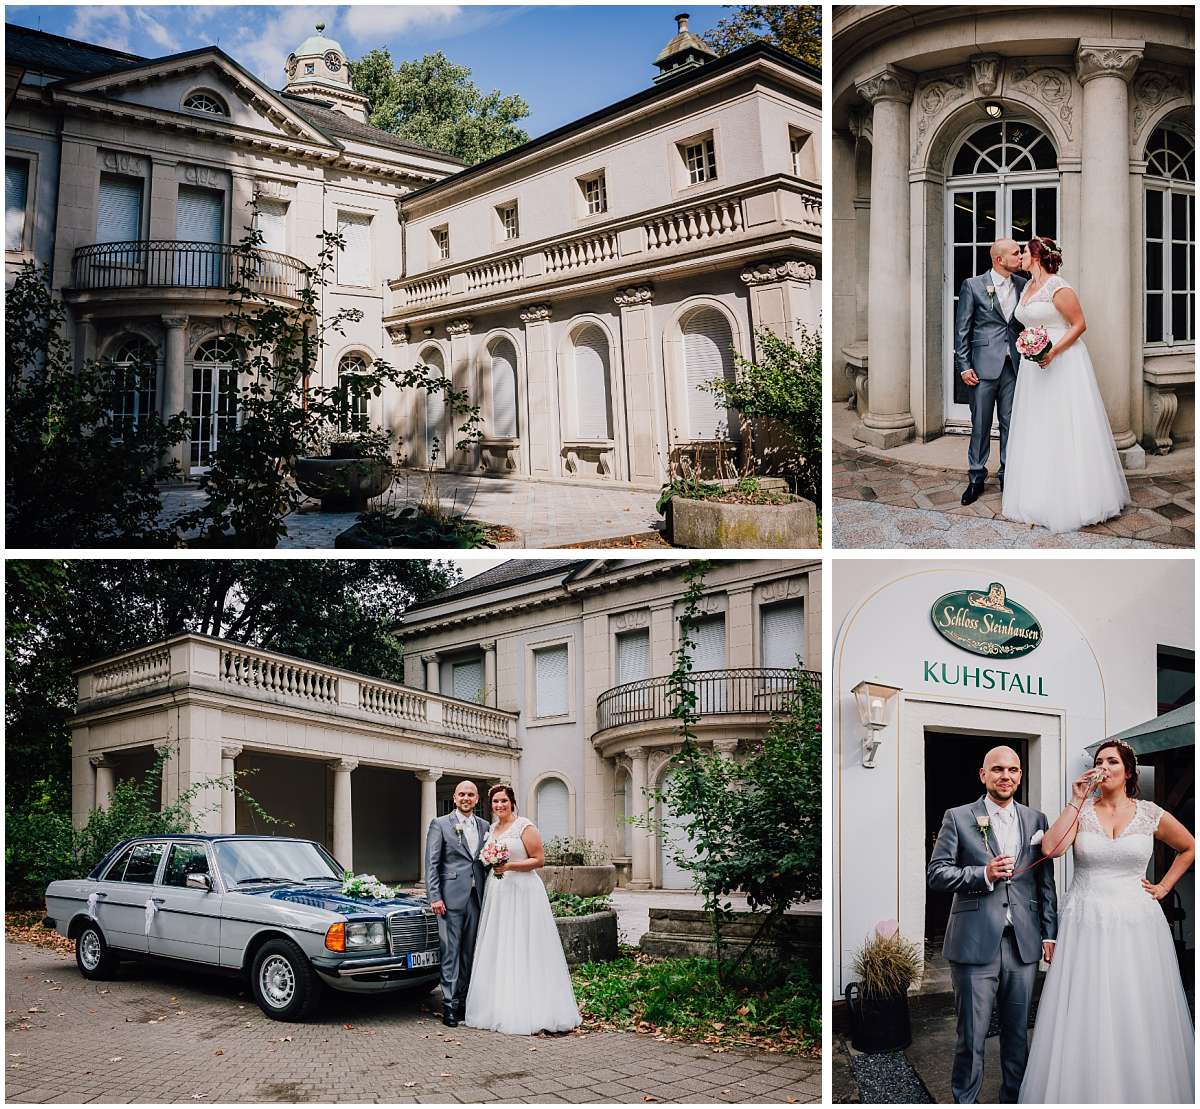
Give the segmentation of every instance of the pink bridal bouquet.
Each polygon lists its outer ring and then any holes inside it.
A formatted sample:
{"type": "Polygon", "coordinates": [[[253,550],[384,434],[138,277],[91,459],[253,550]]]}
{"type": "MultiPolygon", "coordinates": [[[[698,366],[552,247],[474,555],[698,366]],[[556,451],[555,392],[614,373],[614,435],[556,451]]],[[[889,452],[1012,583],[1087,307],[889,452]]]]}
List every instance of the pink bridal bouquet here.
{"type": "Polygon", "coordinates": [[[1019,353],[1022,357],[1030,361],[1038,362],[1046,356],[1052,350],[1052,343],[1044,327],[1032,327],[1022,330],[1016,341],[1016,346],[1019,353]]]}
{"type": "MultiPolygon", "coordinates": [[[[504,844],[493,839],[489,838],[481,850],[479,858],[485,869],[490,872],[498,865],[502,865],[508,862],[510,855],[509,848],[504,844]]],[[[498,880],[503,878],[503,874],[494,874],[498,880]]]]}

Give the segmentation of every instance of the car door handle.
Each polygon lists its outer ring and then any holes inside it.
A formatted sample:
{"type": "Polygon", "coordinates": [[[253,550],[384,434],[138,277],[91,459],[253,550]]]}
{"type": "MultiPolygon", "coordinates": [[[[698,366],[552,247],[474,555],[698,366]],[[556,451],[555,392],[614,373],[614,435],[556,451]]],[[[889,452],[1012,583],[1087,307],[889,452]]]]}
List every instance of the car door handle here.
{"type": "Polygon", "coordinates": [[[165,901],[165,899],[161,897],[154,897],[150,900],[156,904],[163,904],[165,901]]]}

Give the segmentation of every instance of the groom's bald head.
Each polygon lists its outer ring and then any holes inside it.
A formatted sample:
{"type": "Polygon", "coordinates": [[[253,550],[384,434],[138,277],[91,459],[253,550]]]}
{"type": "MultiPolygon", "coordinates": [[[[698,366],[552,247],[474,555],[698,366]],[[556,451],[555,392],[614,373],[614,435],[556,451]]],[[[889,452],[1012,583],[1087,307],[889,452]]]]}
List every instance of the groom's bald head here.
{"type": "Polygon", "coordinates": [[[995,241],[990,248],[990,256],[993,268],[1003,274],[1010,274],[1020,269],[1021,251],[1020,245],[1011,238],[1003,238],[995,241]]]}
{"type": "Polygon", "coordinates": [[[980,779],[989,795],[997,804],[1006,805],[1020,786],[1022,771],[1020,757],[1015,750],[1007,746],[997,746],[988,751],[980,769],[980,779]]]}

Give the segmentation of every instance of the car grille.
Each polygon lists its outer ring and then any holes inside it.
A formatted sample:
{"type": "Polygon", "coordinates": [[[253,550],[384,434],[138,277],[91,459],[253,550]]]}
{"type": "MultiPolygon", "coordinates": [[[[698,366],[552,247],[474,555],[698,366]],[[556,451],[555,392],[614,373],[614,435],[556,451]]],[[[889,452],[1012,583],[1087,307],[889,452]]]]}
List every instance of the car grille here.
{"type": "Polygon", "coordinates": [[[388,925],[390,952],[393,954],[436,949],[439,945],[438,917],[431,912],[399,912],[391,914],[388,919],[388,925]]]}

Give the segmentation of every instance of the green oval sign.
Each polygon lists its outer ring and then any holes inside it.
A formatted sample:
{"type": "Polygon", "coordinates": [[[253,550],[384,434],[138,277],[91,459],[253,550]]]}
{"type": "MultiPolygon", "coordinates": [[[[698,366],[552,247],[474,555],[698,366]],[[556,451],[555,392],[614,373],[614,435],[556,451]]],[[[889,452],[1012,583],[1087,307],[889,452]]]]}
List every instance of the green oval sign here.
{"type": "Polygon", "coordinates": [[[1041,644],[1043,634],[1040,624],[1027,609],[1008,598],[1002,584],[993,581],[986,591],[965,590],[945,594],[936,601],[931,610],[931,620],[937,632],[954,645],[974,654],[992,657],[1015,658],[1029,654],[1041,644]]]}

